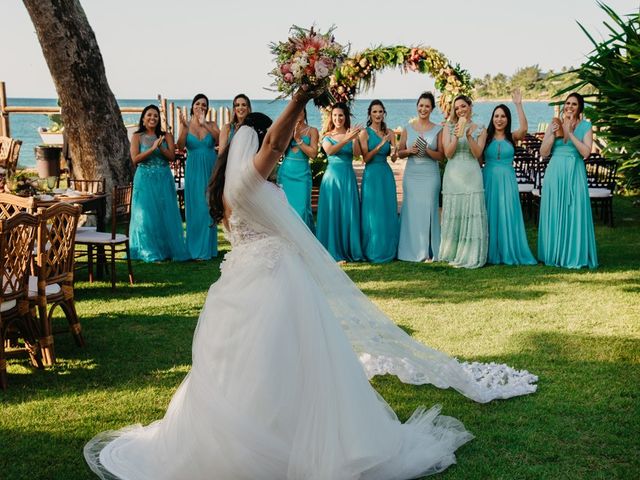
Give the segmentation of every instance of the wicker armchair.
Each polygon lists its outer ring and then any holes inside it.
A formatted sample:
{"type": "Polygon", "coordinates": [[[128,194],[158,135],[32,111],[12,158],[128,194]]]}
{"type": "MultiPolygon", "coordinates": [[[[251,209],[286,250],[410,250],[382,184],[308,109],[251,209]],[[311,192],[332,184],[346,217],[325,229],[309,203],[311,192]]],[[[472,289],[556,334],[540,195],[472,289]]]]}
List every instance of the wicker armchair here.
{"type": "Polygon", "coordinates": [[[68,321],[72,333],[78,346],[85,345],[75,307],[74,294],[74,251],[76,230],[81,208],[75,205],[61,203],[50,207],[38,209],[39,222],[37,236],[36,275],[29,277],[29,299],[32,305],[37,307],[38,315],[36,326],[43,365],[48,366],[55,362],[52,319],[53,310],[58,306],[62,309],[68,321]]]}
{"type": "Polygon", "coordinates": [[[0,195],[0,219],[7,219],[12,217],[16,214],[22,212],[31,213],[35,213],[35,206],[36,202],[33,197],[21,197],[11,194],[2,192],[0,195]]]}
{"type": "Polygon", "coordinates": [[[12,176],[15,172],[22,143],[23,141],[4,136],[0,136],[0,167],[5,169],[4,175],[8,176],[12,176]]]}
{"type": "Polygon", "coordinates": [[[7,390],[7,371],[5,355],[5,342],[9,329],[15,327],[25,341],[33,364],[40,366],[36,348],[36,336],[33,330],[28,297],[28,287],[29,271],[38,222],[35,216],[25,213],[18,213],[10,218],[0,220],[0,370],[0,388],[7,390]]]}

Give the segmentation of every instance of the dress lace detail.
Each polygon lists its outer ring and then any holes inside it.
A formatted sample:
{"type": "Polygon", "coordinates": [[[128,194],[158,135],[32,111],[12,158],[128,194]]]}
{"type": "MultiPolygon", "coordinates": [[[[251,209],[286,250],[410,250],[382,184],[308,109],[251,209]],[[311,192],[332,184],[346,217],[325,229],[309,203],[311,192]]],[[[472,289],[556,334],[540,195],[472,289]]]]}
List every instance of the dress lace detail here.
{"type": "Polygon", "coordinates": [[[225,238],[231,243],[232,250],[226,254],[220,265],[221,275],[233,268],[237,268],[242,264],[246,265],[261,266],[272,271],[276,266],[284,247],[292,248],[291,244],[283,239],[264,231],[260,231],[233,213],[228,220],[229,229],[224,229],[225,238]]]}

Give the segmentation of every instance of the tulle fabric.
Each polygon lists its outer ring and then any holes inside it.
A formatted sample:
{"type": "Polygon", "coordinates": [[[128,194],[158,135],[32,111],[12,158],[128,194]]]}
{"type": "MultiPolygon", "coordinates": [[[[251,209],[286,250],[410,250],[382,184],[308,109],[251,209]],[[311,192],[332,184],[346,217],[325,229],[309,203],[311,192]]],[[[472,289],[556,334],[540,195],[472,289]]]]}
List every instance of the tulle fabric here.
{"type": "Polygon", "coordinates": [[[367,376],[391,372],[411,383],[433,383],[443,388],[453,386],[479,402],[534,392],[536,376],[501,365],[464,365],[411,339],[371,303],[345,275],[287,203],[281,192],[260,177],[251,161],[257,149],[257,135],[248,127],[240,128],[231,146],[224,194],[233,211],[229,221],[232,250],[223,260],[220,279],[211,287],[194,336],[192,369],[173,397],[164,419],[147,427],[136,426],[99,435],[85,446],[85,457],[93,470],[104,479],[315,479],[408,479],[438,472],[455,462],[454,450],[472,438],[459,421],[439,415],[439,407],[419,410],[403,425],[381,397],[370,386],[367,376]]]}

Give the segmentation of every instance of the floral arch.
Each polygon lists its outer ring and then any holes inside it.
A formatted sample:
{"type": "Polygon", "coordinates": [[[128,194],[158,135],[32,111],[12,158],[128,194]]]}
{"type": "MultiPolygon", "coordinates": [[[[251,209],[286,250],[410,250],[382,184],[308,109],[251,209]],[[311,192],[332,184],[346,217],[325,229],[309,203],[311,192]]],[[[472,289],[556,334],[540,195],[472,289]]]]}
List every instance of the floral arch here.
{"type": "Polygon", "coordinates": [[[359,52],[345,60],[332,76],[330,82],[330,93],[336,100],[350,104],[358,92],[367,90],[375,84],[375,76],[377,72],[389,68],[401,68],[404,72],[411,71],[428,74],[434,78],[436,87],[441,94],[437,102],[442,111],[447,115],[452,100],[459,94],[470,94],[472,89],[469,73],[458,65],[453,66],[442,53],[435,49],[423,46],[413,47],[399,46],[387,47],[383,46],[359,52]]]}

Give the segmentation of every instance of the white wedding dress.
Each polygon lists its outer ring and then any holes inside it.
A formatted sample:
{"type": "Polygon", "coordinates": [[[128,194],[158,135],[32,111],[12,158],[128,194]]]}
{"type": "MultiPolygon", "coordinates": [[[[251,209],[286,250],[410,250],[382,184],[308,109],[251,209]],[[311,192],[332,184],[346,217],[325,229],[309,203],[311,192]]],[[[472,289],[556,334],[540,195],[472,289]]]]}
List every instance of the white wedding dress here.
{"type": "Polygon", "coordinates": [[[392,410],[369,384],[368,377],[391,372],[404,382],[454,388],[478,402],[535,392],[536,376],[501,365],[465,364],[415,341],[395,325],[364,296],[335,263],[287,203],[281,192],[258,174],[252,162],[259,144],[255,132],[247,125],[238,131],[231,144],[226,175],[225,198],[233,210],[226,235],[233,246],[221,266],[221,277],[210,289],[193,338],[193,367],[176,392],[163,419],[145,427],[139,425],[98,435],[85,446],[85,457],[91,469],[103,479],[276,480],[410,479],[439,472],[455,462],[454,450],[473,437],[458,420],[439,415],[439,407],[417,410],[405,424],[400,423],[392,410]]]}

